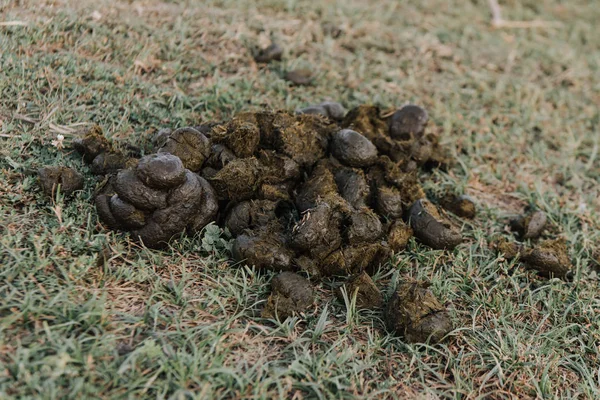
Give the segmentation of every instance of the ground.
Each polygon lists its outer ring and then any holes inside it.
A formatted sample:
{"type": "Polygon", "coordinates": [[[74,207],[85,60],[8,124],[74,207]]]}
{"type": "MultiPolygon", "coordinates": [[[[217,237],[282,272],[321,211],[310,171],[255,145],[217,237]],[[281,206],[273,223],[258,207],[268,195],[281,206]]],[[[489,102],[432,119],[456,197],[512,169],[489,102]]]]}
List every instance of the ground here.
{"type": "Polygon", "coordinates": [[[421,1],[340,1],[214,0],[182,2],[146,0],[0,1],[0,398],[416,398],[598,398],[600,394],[600,301],[598,276],[591,255],[600,240],[599,159],[600,39],[596,28],[600,10],[593,1],[508,0],[501,3],[504,19],[553,21],[538,28],[492,28],[487,2],[431,0],[421,1]],[[349,107],[368,102],[391,108],[411,102],[425,106],[432,117],[429,130],[439,134],[458,162],[449,172],[435,171],[426,181],[430,196],[449,190],[470,195],[480,204],[478,218],[462,227],[469,241],[452,252],[434,251],[414,242],[374,276],[387,297],[401,278],[431,279],[433,292],[449,307],[456,328],[443,345],[407,344],[384,330],[380,314],[348,308],[331,293],[327,281],[318,287],[319,302],[302,317],[276,323],[258,317],[272,276],[229,261],[230,239],[213,225],[202,235],[178,239],[167,252],[147,250],[100,225],[91,200],[96,182],[79,155],[67,147],[78,129],[97,122],[113,140],[148,148],[149,139],[158,128],[228,118],[237,111],[268,107],[292,109],[325,100],[337,100],[349,107]],[[548,236],[566,238],[575,273],[573,282],[543,279],[489,250],[490,239],[505,232],[507,219],[531,204],[547,212],[552,225],[548,236]],[[86,187],[72,199],[44,197],[36,184],[35,170],[43,165],[69,165],[85,173],[86,187]],[[264,67],[253,63],[251,49],[267,45],[272,36],[285,50],[284,61],[264,67]],[[294,67],[308,67],[317,74],[314,86],[292,87],[281,77],[294,67]],[[63,134],[65,149],[54,141],[63,134]]]}

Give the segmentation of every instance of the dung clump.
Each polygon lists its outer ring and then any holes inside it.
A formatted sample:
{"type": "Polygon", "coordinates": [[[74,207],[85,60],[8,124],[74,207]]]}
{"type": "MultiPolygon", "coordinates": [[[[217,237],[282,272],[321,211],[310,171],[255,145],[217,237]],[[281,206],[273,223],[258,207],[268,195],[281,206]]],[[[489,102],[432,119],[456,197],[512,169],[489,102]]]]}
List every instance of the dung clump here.
{"type": "MultiPolygon", "coordinates": [[[[161,147],[156,154],[146,157],[107,176],[106,183],[94,199],[101,219],[111,228],[129,231],[150,247],[160,247],[182,232],[195,232],[213,220],[233,234],[232,259],[261,271],[285,271],[273,279],[273,292],[262,315],[283,318],[305,310],[312,304],[313,292],[308,281],[293,272],[302,271],[314,279],[349,279],[345,284],[349,295],[356,293],[358,307],[377,309],[383,308],[383,297],[369,276],[390,261],[392,254],[404,251],[413,234],[423,243],[436,248],[452,248],[462,241],[461,233],[427,200],[419,179],[420,170],[442,164],[437,137],[425,134],[426,119],[418,109],[404,108],[395,114],[384,115],[378,107],[361,105],[347,112],[340,103],[324,102],[295,112],[275,111],[242,112],[227,121],[162,131],[154,145],[161,147]]],[[[439,337],[441,311],[432,318],[422,315],[413,323],[419,326],[399,333],[415,336],[432,332],[439,337]]],[[[97,137],[98,143],[90,153],[112,154],[109,145],[97,137]]]]}
{"type": "Polygon", "coordinates": [[[272,293],[269,297],[262,313],[262,318],[273,318],[282,320],[289,317],[305,312],[310,308],[314,300],[314,292],[309,281],[301,276],[292,272],[282,272],[273,278],[271,283],[272,287],[272,293]]]}
{"type": "Polygon", "coordinates": [[[68,167],[58,166],[49,166],[38,169],[38,177],[41,189],[46,196],[53,197],[60,189],[60,193],[68,196],[72,195],[75,191],[83,189],[84,185],[83,176],[73,169],[68,167]]]}
{"type": "MultiPolygon", "coordinates": [[[[343,285],[347,294],[348,300],[352,301],[353,297],[356,296],[356,304],[357,308],[374,310],[379,309],[383,306],[383,297],[380,291],[375,284],[372,279],[367,273],[363,271],[359,274],[351,277],[343,285]]],[[[341,289],[336,292],[338,298],[343,301],[344,299],[341,289]]]]}
{"type": "Polygon", "coordinates": [[[366,137],[355,131],[345,129],[337,132],[333,135],[330,146],[332,155],[344,164],[351,167],[366,167],[374,164],[378,156],[377,149],[366,137]]]}
{"type": "Polygon", "coordinates": [[[127,156],[122,152],[114,148],[107,138],[104,136],[102,128],[98,125],[95,125],[90,128],[82,132],[79,137],[73,140],[72,145],[75,150],[83,155],[85,161],[91,164],[92,173],[98,175],[102,175],[115,173],[124,168],[130,167],[135,164],[136,160],[127,156]]]}
{"type": "Polygon", "coordinates": [[[210,154],[211,148],[210,140],[202,133],[196,129],[191,127],[184,127],[173,131],[166,139],[163,146],[157,151],[160,153],[168,153],[177,156],[182,162],[185,168],[193,172],[199,171],[210,154]]]}
{"type": "Polygon", "coordinates": [[[446,309],[432,293],[427,284],[414,282],[405,282],[400,284],[389,300],[385,310],[385,319],[388,330],[404,337],[410,343],[423,343],[427,342],[434,343],[440,342],[453,328],[451,319],[446,309]]]}
{"type": "Polygon", "coordinates": [[[335,102],[322,102],[322,103],[295,110],[297,114],[309,114],[322,116],[337,122],[342,121],[346,113],[346,109],[339,103],[335,102]]]}
{"type": "Polygon", "coordinates": [[[96,196],[95,202],[101,220],[112,228],[131,232],[132,236],[152,248],[162,247],[174,236],[186,231],[197,232],[216,217],[218,206],[213,189],[206,180],[185,168],[179,158],[171,154],[158,153],[141,158],[135,168],[124,169],[111,179],[111,184],[96,196]]]}
{"type": "Polygon", "coordinates": [[[440,201],[440,205],[445,209],[458,216],[458,217],[470,219],[474,218],[476,214],[476,206],[474,200],[468,196],[464,195],[460,196],[456,196],[451,194],[446,194],[440,201]]]}
{"type": "Polygon", "coordinates": [[[560,239],[546,240],[537,245],[530,247],[516,242],[503,239],[498,240],[494,245],[497,252],[504,255],[507,259],[511,260],[518,257],[525,265],[528,268],[537,271],[540,276],[547,278],[558,278],[568,280],[572,278],[572,265],[569,258],[566,243],[564,239],[560,239]]]}
{"type": "Polygon", "coordinates": [[[285,79],[295,85],[299,86],[303,86],[310,85],[314,78],[313,74],[311,70],[302,68],[303,69],[297,69],[289,71],[284,75],[285,79]]]}
{"type": "Polygon", "coordinates": [[[554,277],[564,279],[570,279],[571,271],[572,266],[568,256],[566,242],[562,239],[556,239],[554,240],[546,240],[533,248],[524,252],[522,256],[524,262],[531,268],[537,271],[541,276],[549,278],[554,277]]]}
{"type": "Polygon", "coordinates": [[[283,48],[276,43],[272,43],[265,48],[258,50],[254,56],[254,60],[258,63],[268,63],[272,61],[281,61],[283,53],[283,48]]]}
{"type": "Polygon", "coordinates": [[[409,221],[416,237],[423,243],[435,249],[452,249],[461,243],[463,239],[460,232],[440,211],[433,203],[425,199],[420,199],[413,204],[409,211],[409,221]]]}
{"type": "Polygon", "coordinates": [[[547,222],[547,215],[542,211],[532,211],[518,217],[510,221],[510,226],[512,231],[516,232],[521,240],[533,239],[539,237],[545,229],[547,222]]]}
{"type": "Polygon", "coordinates": [[[390,122],[390,135],[393,139],[402,140],[409,140],[414,138],[418,139],[422,137],[429,118],[427,111],[420,107],[415,105],[408,105],[403,107],[392,115],[390,122]]]}

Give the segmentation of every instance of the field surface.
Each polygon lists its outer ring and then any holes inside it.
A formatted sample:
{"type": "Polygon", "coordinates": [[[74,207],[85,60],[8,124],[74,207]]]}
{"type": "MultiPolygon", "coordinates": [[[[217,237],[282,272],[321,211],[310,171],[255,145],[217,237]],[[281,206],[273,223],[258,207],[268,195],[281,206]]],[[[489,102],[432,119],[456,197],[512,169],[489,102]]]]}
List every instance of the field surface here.
{"type": "Polygon", "coordinates": [[[171,398],[175,399],[430,398],[600,398],[600,280],[593,254],[600,241],[599,210],[600,7],[594,1],[508,0],[500,3],[505,20],[547,21],[536,26],[493,28],[487,1],[209,0],[183,2],[91,0],[68,1],[0,0],[0,398],[75,399],[171,398]],[[436,132],[457,161],[452,169],[426,177],[426,191],[433,196],[447,190],[470,195],[480,204],[478,218],[462,227],[468,241],[452,252],[433,251],[412,240],[407,251],[397,255],[373,277],[387,297],[401,278],[431,279],[433,292],[449,307],[456,328],[441,346],[411,345],[385,332],[380,314],[348,308],[331,293],[329,281],[318,286],[318,301],[304,316],[279,323],[259,318],[272,275],[230,263],[230,238],[213,225],[201,235],[176,240],[168,251],[151,251],[100,225],[91,200],[97,180],[69,144],[79,130],[97,122],[114,141],[150,149],[150,139],[157,129],[229,118],[236,112],[264,107],[292,109],[327,100],[341,101],[348,109],[366,102],[392,108],[410,102],[425,106],[431,117],[429,132],[436,132]],[[507,220],[531,204],[546,212],[551,222],[548,237],[565,237],[574,267],[574,281],[546,280],[493,252],[488,246],[494,236],[505,233],[507,220]],[[72,199],[44,197],[37,185],[35,170],[43,165],[68,165],[84,173],[87,186],[72,199]],[[268,45],[273,38],[285,49],[284,60],[264,66],[254,63],[251,49],[268,45]],[[281,77],[293,68],[309,68],[317,75],[313,86],[293,87],[281,77]],[[55,141],[62,134],[65,148],[55,141]]]}

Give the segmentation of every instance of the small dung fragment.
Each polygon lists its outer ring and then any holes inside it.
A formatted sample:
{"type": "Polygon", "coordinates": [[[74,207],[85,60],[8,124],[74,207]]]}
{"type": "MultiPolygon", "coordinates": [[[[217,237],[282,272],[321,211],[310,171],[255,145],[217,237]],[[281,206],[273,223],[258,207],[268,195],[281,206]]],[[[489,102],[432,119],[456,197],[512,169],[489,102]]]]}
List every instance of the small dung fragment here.
{"type": "Polygon", "coordinates": [[[309,281],[301,276],[292,272],[282,272],[273,278],[272,283],[272,293],[268,298],[267,303],[262,312],[262,318],[273,318],[281,320],[307,311],[313,303],[314,299],[314,291],[309,281]]]}
{"type": "Polygon", "coordinates": [[[392,251],[397,253],[404,250],[407,246],[410,239],[413,235],[413,229],[401,220],[395,220],[390,226],[388,232],[388,243],[392,251]]]}
{"type": "Polygon", "coordinates": [[[475,217],[476,213],[476,207],[475,203],[473,199],[466,195],[457,196],[450,194],[448,194],[440,199],[440,205],[445,209],[451,212],[459,217],[464,218],[471,219],[475,217]]]}
{"type": "MultiPolygon", "coordinates": [[[[368,309],[373,310],[380,309],[383,305],[383,297],[380,291],[375,284],[372,279],[367,273],[363,271],[359,274],[352,277],[344,284],[348,298],[350,302],[356,293],[356,305],[358,309],[368,309]]],[[[342,301],[344,301],[342,292],[339,288],[336,293],[338,298],[342,301]]]]}
{"type": "Polygon", "coordinates": [[[392,115],[390,122],[390,135],[393,139],[400,140],[418,139],[422,137],[429,118],[427,111],[416,105],[406,105],[392,115]]]}
{"type": "Polygon", "coordinates": [[[91,165],[91,170],[93,174],[98,175],[114,174],[120,170],[127,167],[130,162],[135,162],[135,159],[131,159],[119,152],[112,152],[105,152],[101,153],[94,158],[91,165]]]}
{"type": "Polygon", "coordinates": [[[346,165],[352,167],[368,167],[376,162],[378,154],[377,149],[369,139],[357,132],[349,129],[343,129],[333,135],[330,146],[332,155],[341,162],[346,165]]]}
{"type": "Polygon", "coordinates": [[[72,144],[76,151],[84,155],[84,158],[86,162],[90,163],[99,155],[105,152],[108,152],[112,150],[112,146],[108,140],[103,134],[102,128],[98,125],[94,125],[83,133],[79,138],[73,140],[72,144]]]}
{"type": "Polygon", "coordinates": [[[75,191],[83,189],[84,185],[83,177],[78,172],[71,168],[59,166],[48,166],[39,169],[38,174],[39,182],[43,192],[46,196],[54,197],[60,186],[60,192],[66,196],[72,195],[75,191]]]}
{"type": "Polygon", "coordinates": [[[452,249],[461,243],[463,239],[459,230],[444,216],[440,212],[436,206],[427,199],[420,199],[415,202],[409,211],[409,220],[415,236],[423,243],[434,249],[452,249]]]}
{"type": "Polygon", "coordinates": [[[247,233],[237,236],[234,242],[232,250],[232,256],[236,262],[243,262],[250,266],[254,266],[259,269],[277,271],[288,271],[293,269],[294,252],[286,246],[286,241],[283,235],[277,230],[270,226],[253,232],[247,233]]]}
{"type": "Polygon", "coordinates": [[[547,223],[547,217],[545,212],[537,210],[520,216],[510,221],[511,230],[517,233],[521,240],[532,239],[539,237],[545,228],[547,223]]]}
{"type": "Polygon", "coordinates": [[[391,297],[385,309],[385,319],[388,330],[401,336],[411,343],[438,343],[453,329],[451,319],[446,309],[434,295],[425,283],[405,282],[398,285],[397,289],[391,297]]]}
{"type": "Polygon", "coordinates": [[[346,113],[346,109],[339,103],[326,101],[316,105],[313,105],[303,108],[295,110],[297,114],[308,114],[319,115],[330,119],[334,121],[342,121],[346,113]]]}
{"type": "Polygon", "coordinates": [[[570,278],[572,265],[568,256],[566,243],[563,238],[562,239],[546,240],[533,248],[524,252],[522,256],[523,261],[531,268],[536,270],[541,276],[549,278],[555,277],[557,278],[566,279],[570,278]]]}
{"type": "Polygon", "coordinates": [[[289,71],[285,74],[285,79],[295,85],[301,86],[305,86],[311,84],[313,80],[313,74],[311,70],[307,69],[297,69],[289,71]]]}
{"type": "Polygon", "coordinates": [[[174,130],[166,140],[164,145],[159,149],[158,153],[169,153],[180,158],[185,168],[195,172],[199,171],[210,154],[211,148],[210,140],[203,134],[194,128],[190,127],[185,127],[174,130]]]}
{"type": "Polygon", "coordinates": [[[275,43],[271,43],[268,47],[261,49],[255,54],[254,59],[257,63],[268,63],[272,61],[281,61],[283,53],[283,48],[275,43]]]}

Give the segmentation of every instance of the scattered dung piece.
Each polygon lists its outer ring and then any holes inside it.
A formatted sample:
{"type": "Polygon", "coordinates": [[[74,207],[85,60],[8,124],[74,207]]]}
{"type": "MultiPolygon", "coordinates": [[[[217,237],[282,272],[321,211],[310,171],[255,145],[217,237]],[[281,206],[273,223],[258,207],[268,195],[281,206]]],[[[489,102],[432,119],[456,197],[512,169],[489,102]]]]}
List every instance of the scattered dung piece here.
{"type": "MultiPolygon", "coordinates": [[[[358,309],[368,309],[373,310],[380,309],[383,305],[383,297],[380,291],[375,284],[372,279],[364,270],[363,272],[350,278],[344,285],[349,300],[351,301],[354,295],[356,295],[356,305],[358,309]]],[[[344,301],[342,292],[339,289],[336,293],[337,297],[342,301],[344,301]]]]}
{"type": "Polygon", "coordinates": [[[310,106],[296,110],[296,114],[308,114],[319,115],[330,119],[334,121],[342,121],[346,113],[346,109],[339,103],[335,102],[324,102],[319,104],[310,106]]]}
{"type": "Polygon", "coordinates": [[[568,256],[566,242],[562,239],[548,240],[541,243],[530,250],[526,250],[522,255],[522,259],[529,267],[538,271],[540,275],[549,278],[554,277],[564,279],[570,278],[572,266],[568,256]]]}
{"type": "Polygon", "coordinates": [[[219,169],[223,168],[226,165],[237,158],[233,152],[225,146],[220,144],[213,144],[211,148],[211,153],[205,162],[204,166],[219,169]]]}
{"type": "Polygon", "coordinates": [[[255,54],[254,59],[257,63],[268,63],[272,61],[281,61],[283,53],[283,48],[275,43],[271,43],[268,47],[261,49],[255,54]]]}
{"type": "Polygon", "coordinates": [[[363,243],[352,246],[345,246],[333,252],[322,261],[320,268],[322,276],[346,276],[359,273],[363,271],[372,272],[376,271],[378,267],[386,262],[391,257],[391,252],[389,247],[386,242],[376,242],[374,243],[363,243]]]}
{"type": "Polygon", "coordinates": [[[167,153],[159,153],[144,157],[138,162],[136,173],[142,182],[147,186],[158,189],[167,189],[182,184],[186,178],[186,171],[181,160],[177,157],[171,155],[167,153]]]}
{"type": "Polygon", "coordinates": [[[324,163],[320,163],[314,170],[307,181],[298,188],[295,201],[297,207],[300,212],[304,212],[315,207],[318,202],[324,202],[334,206],[343,206],[348,204],[339,194],[334,176],[324,163]]]}
{"type": "Polygon", "coordinates": [[[131,158],[127,157],[121,153],[117,152],[103,152],[94,158],[91,165],[91,170],[93,174],[98,175],[114,174],[120,170],[128,167],[136,163],[136,160],[131,158]]]}
{"type": "Polygon", "coordinates": [[[307,69],[295,69],[297,70],[288,71],[285,75],[285,79],[295,85],[301,86],[305,86],[311,84],[313,80],[313,74],[311,70],[307,69]]]}
{"type": "Polygon", "coordinates": [[[154,147],[158,149],[164,146],[165,144],[172,132],[172,129],[168,128],[164,128],[157,131],[152,138],[152,143],[154,147]]]}
{"type": "Polygon", "coordinates": [[[180,158],[185,168],[195,172],[200,171],[205,161],[210,156],[211,146],[210,140],[203,134],[194,128],[188,127],[183,127],[172,132],[158,152],[161,153],[169,153],[180,158]]]}
{"type": "Polygon", "coordinates": [[[322,203],[313,209],[308,210],[303,219],[294,227],[292,235],[292,244],[295,249],[302,253],[308,254],[315,259],[322,259],[342,245],[342,238],[340,230],[342,217],[340,212],[336,211],[327,203],[322,203]]]}
{"type": "Polygon", "coordinates": [[[440,201],[440,205],[445,209],[451,212],[459,217],[471,219],[475,217],[476,213],[476,206],[474,201],[468,196],[464,195],[460,196],[456,196],[451,194],[446,194],[440,201]]]}
{"type": "Polygon", "coordinates": [[[214,128],[211,133],[211,138],[213,142],[222,144],[228,148],[236,156],[241,158],[253,156],[258,147],[260,140],[260,131],[255,119],[245,118],[235,118],[225,125],[220,125],[214,128]]]}
{"type": "Polygon", "coordinates": [[[383,232],[382,224],[378,215],[368,208],[364,208],[356,212],[351,213],[347,222],[347,226],[345,234],[347,238],[347,242],[351,245],[367,242],[373,242],[377,240],[382,236],[383,232]]]}
{"type": "Polygon", "coordinates": [[[381,215],[387,218],[394,219],[401,218],[403,214],[402,198],[399,190],[393,187],[385,186],[377,187],[376,209],[381,215]]]}
{"type": "Polygon", "coordinates": [[[331,151],[332,155],[345,165],[352,167],[368,167],[376,162],[378,154],[377,149],[366,137],[355,131],[348,129],[344,129],[334,134],[331,141],[331,151]]]}
{"type": "Polygon", "coordinates": [[[463,239],[459,230],[444,216],[440,212],[436,206],[426,199],[420,199],[413,204],[409,211],[409,220],[415,236],[423,243],[434,249],[452,249],[461,243],[463,239]]]}
{"type": "Polygon", "coordinates": [[[78,172],[71,168],[59,166],[48,166],[39,169],[38,172],[39,183],[45,195],[52,197],[56,194],[60,186],[60,192],[66,196],[72,195],[75,191],[83,189],[84,185],[83,177],[78,172]]]}
{"type": "Polygon", "coordinates": [[[524,250],[524,248],[521,244],[509,241],[503,238],[494,243],[494,245],[498,253],[503,254],[506,259],[511,260],[521,255],[524,250]]]}
{"type": "Polygon", "coordinates": [[[344,32],[342,28],[334,23],[332,22],[327,21],[322,23],[321,26],[324,35],[327,35],[335,39],[339,38],[344,32]]]}
{"type": "Polygon", "coordinates": [[[312,306],[314,299],[314,292],[310,282],[306,279],[292,272],[283,272],[273,278],[272,283],[272,293],[269,297],[262,313],[262,318],[273,318],[281,320],[305,312],[312,306]]]}
{"type": "Polygon", "coordinates": [[[349,111],[344,118],[341,124],[343,128],[351,129],[356,131],[363,135],[370,140],[373,141],[378,138],[387,137],[389,129],[387,124],[384,119],[380,117],[380,110],[378,107],[367,105],[361,105],[349,111]]]}
{"type": "Polygon", "coordinates": [[[268,225],[271,222],[277,220],[276,210],[277,206],[277,202],[266,200],[252,200],[242,202],[233,207],[228,214],[225,220],[225,225],[233,235],[237,236],[249,229],[255,229],[259,227],[268,225]]]}
{"type": "Polygon", "coordinates": [[[439,343],[452,329],[452,322],[446,309],[433,294],[426,284],[414,282],[400,284],[390,299],[385,309],[385,321],[389,330],[405,338],[409,343],[439,343]]]}
{"type": "Polygon", "coordinates": [[[219,198],[223,200],[240,201],[246,200],[252,198],[258,189],[258,184],[260,173],[258,160],[254,157],[248,158],[235,159],[227,164],[212,177],[206,177],[213,186],[219,198]]]}
{"type": "Polygon", "coordinates": [[[237,236],[234,242],[232,250],[232,256],[236,262],[243,262],[249,265],[263,270],[284,271],[289,271],[293,269],[294,252],[287,247],[284,235],[275,227],[271,225],[259,230],[237,236]]]}
{"type": "Polygon", "coordinates": [[[142,157],[136,167],[121,170],[111,182],[95,198],[96,207],[101,220],[112,228],[131,232],[132,236],[151,248],[163,247],[172,237],[186,231],[196,232],[215,219],[218,207],[214,192],[206,180],[188,170],[183,168],[181,160],[172,154],[159,153],[142,157]]]}
{"type": "Polygon", "coordinates": [[[388,232],[388,243],[392,251],[397,253],[403,251],[407,246],[410,239],[413,235],[413,229],[401,220],[395,220],[390,226],[388,232]]]}
{"type": "Polygon", "coordinates": [[[427,111],[420,107],[415,105],[406,105],[392,115],[390,122],[390,136],[397,140],[401,140],[418,139],[422,137],[429,118],[427,111]]]}
{"type": "Polygon", "coordinates": [[[546,226],[547,220],[546,214],[542,211],[534,211],[518,217],[510,221],[511,230],[517,233],[521,240],[532,239],[539,237],[542,233],[546,226]]]}
{"type": "Polygon", "coordinates": [[[349,203],[353,208],[358,209],[362,208],[366,206],[370,196],[370,188],[368,184],[363,170],[350,168],[342,168],[336,171],[334,179],[341,197],[349,203]]]}
{"type": "Polygon", "coordinates": [[[108,140],[103,134],[102,128],[98,125],[94,125],[89,129],[83,132],[83,134],[78,138],[73,140],[72,145],[75,149],[77,151],[83,155],[86,162],[90,163],[99,155],[105,152],[108,152],[112,150],[112,146],[108,140]]]}
{"type": "Polygon", "coordinates": [[[322,119],[313,115],[301,115],[294,117],[289,114],[279,113],[273,117],[273,121],[264,134],[261,133],[261,139],[267,146],[292,159],[302,167],[311,167],[320,160],[326,156],[328,136],[335,127],[322,119]]]}

